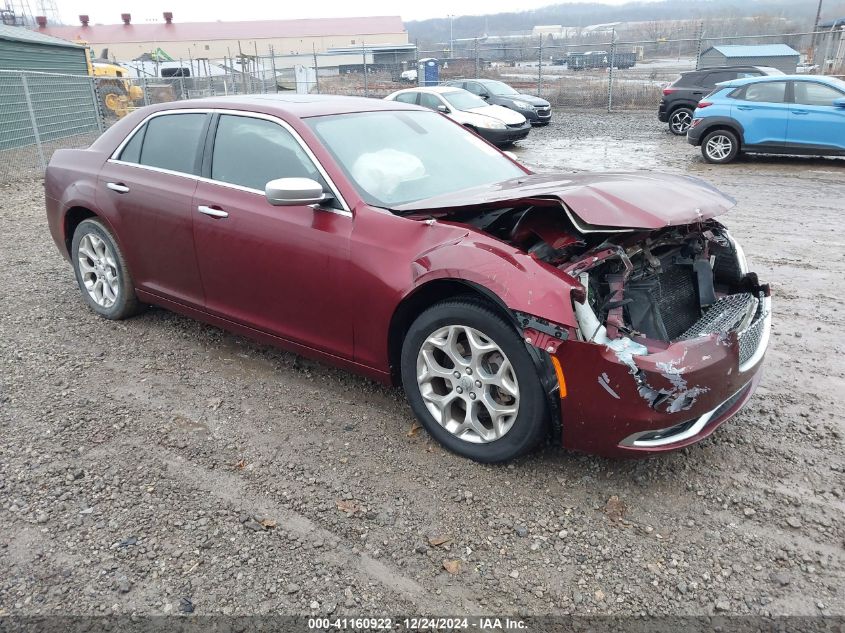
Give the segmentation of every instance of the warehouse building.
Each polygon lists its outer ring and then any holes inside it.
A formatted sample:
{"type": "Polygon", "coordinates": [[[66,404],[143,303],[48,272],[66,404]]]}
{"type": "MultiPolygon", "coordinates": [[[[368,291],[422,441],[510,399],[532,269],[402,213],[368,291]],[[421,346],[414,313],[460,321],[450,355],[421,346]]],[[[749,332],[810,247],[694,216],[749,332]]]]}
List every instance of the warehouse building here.
{"type": "Polygon", "coordinates": [[[85,41],[98,53],[103,49],[108,49],[109,59],[132,60],[158,51],[173,59],[218,59],[240,55],[267,55],[271,48],[276,55],[298,55],[328,52],[333,49],[362,46],[408,45],[408,36],[400,16],[282,20],[178,23],[168,11],[162,23],[132,24],[131,14],[122,14],[123,24],[91,25],[88,16],[82,15],[78,26],[41,26],[38,32],[71,41],[85,41]]]}
{"type": "Polygon", "coordinates": [[[800,59],[800,53],[785,44],[769,44],[765,45],[720,45],[709,48],[702,52],[699,61],[699,67],[704,68],[710,67],[743,66],[763,66],[776,68],[788,74],[795,73],[800,59]]]}
{"type": "Polygon", "coordinates": [[[32,31],[20,26],[11,26],[0,24],[0,70],[19,70],[84,75],[88,74],[85,47],[39,32],[32,31]]]}
{"type": "MultiPolygon", "coordinates": [[[[41,152],[41,144],[70,136],[97,133],[99,128],[93,84],[85,78],[88,74],[87,52],[84,47],[18,26],[0,25],[0,151],[37,144],[41,152]]],[[[43,166],[45,155],[39,156],[43,166]]]]}

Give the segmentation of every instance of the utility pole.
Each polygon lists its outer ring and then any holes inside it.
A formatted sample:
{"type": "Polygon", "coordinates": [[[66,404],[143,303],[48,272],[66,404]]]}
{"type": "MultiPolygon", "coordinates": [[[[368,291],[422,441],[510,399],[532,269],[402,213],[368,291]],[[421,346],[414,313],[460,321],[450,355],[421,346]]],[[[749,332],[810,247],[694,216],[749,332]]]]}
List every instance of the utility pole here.
{"type": "Polygon", "coordinates": [[[819,0],[813,28],[813,32],[811,38],[810,49],[812,53],[812,60],[814,64],[816,62],[815,57],[816,37],[816,32],[818,31],[821,15],[823,3],[823,0],[819,0]]]}
{"type": "Polygon", "coordinates": [[[450,21],[450,31],[449,50],[449,54],[450,58],[454,58],[454,53],[453,44],[454,40],[453,35],[453,27],[454,15],[450,14],[449,13],[448,17],[450,21]]]}

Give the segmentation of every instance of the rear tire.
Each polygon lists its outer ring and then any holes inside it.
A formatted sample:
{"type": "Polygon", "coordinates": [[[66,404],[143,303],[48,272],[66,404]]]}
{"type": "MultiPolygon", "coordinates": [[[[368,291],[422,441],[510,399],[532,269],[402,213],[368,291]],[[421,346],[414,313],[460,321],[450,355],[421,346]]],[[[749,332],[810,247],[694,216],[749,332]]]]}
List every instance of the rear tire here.
{"type": "Polygon", "coordinates": [[[719,129],[706,134],[702,140],[701,147],[701,152],[706,162],[713,164],[723,164],[728,163],[735,159],[740,150],[740,144],[737,136],[734,132],[724,129],[719,129]]]}
{"type": "Polygon", "coordinates": [[[544,436],[549,415],[545,395],[535,366],[522,339],[513,326],[481,301],[470,299],[454,299],[435,304],[419,316],[410,327],[403,342],[401,361],[402,383],[412,410],[428,433],[450,451],[482,463],[508,461],[533,449],[544,436]]]}
{"type": "Polygon", "coordinates": [[[672,111],[668,122],[670,131],[675,135],[680,136],[686,135],[691,123],[693,117],[693,113],[692,109],[684,107],[680,107],[672,111]]]}
{"type": "Polygon", "coordinates": [[[116,240],[103,223],[94,219],[86,219],[79,224],[74,233],[71,246],[71,258],[77,281],[83,298],[92,310],[102,317],[113,320],[120,320],[131,316],[140,311],[141,307],[135,294],[133,281],[129,273],[125,260],[116,240]]]}

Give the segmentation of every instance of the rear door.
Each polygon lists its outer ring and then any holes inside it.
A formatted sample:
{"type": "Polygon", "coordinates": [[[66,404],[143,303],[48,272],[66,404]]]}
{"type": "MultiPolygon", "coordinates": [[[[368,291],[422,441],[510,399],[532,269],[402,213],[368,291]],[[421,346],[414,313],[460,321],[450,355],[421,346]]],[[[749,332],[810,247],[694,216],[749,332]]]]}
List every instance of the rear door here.
{"type": "Polygon", "coordinates": [[[790,146],[797,146],[809,151],[816,148],[823,151],[835,150],[845,150],[845,108],[838,108],[833,105],[833,100],[845,97],[843,93],[831,86],[819,82],[809,81],[793,81],[793,101],[790,110],[787,140],[790,146]]]}
{"type": "Polygon", "coordinates": [[[139,288],[189,305],[202,306],[203,292],[194,250],[191,203],[197,184],[201,151],[210,115],[196,112],[168,112],[150,117],[104,166],[99,175],[96,197],[98,205],[114,224],[135,282],[139,288]]]}
{"type": "Polygon", "coordinates": [[[345,293],[349,271],[349,241],[352,229],[352,213],[336,198],[333,206],[320,207],[316,205],[272,206],[264,196],[265,183],[277,178],[306,177],[322,183],[325,191],[335,192],[291,128],[268,116],[230,113],[218,115],[212,125],[202,172],[204,177],[197,187],[192,208],[197,254],[208,312],[309,347],[352,359],[352,322],[345,293]]]}
{"type": "Polygon", "coordinates": [[[731,110],[731,116],[743,126],[743,144],[782,147],[786,144],[788,122],[791,105],[788,101],[788,81],[766,81],[747,85],[732,95],[736,101],[731,110]]]}

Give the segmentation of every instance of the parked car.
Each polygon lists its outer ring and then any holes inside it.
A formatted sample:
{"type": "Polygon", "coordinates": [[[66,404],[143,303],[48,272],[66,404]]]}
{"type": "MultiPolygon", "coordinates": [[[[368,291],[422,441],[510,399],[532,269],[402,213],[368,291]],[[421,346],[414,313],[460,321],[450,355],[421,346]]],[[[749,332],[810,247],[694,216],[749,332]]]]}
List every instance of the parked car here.
{"type": "Polygon", "coordinates": [[[442,113],[496,145],[504,146],[525,138],[531,130],[531,126],[522,114],[498,105],[492,105],[475,95],[463,89],[450,87],[422,87],[397,91],[386,97],[387,100],[419,105],[442,113]]]}
{"type": "Polygon", "coordinates": [[[845,81],[830,77],[797,75],[785,76],[763,77],[730,81],[719,85],[716,90],[699,103],[688,133],[688,141],[695,146],[699,146],[706,161],[712,163],[726,163],[731,161],[741,152],[841,156],[845,156],[845,81]]]}
{"type": "Polygon", "coordinates": [[[521,93],[501,81],[485,79],[469,79],[445,82],[445,86],[455,87],[464,89],[480,97],[492,105],[499,105],[516,111],[523,115],[532,125],[545,125],[549,123],[552,117],[550,103],[542,98],[521,93]]]}
{"type": "Polygon", "coordinates": [[[782,71],[774,68],[751,66],[735,66],[737,67],[705,68],[699,70],[682,73],[678,79],[663,90],[663,95],[658,108],[658,117],[659,121],[668,123],[670,131],[676,135],[685,135],[692,120],[692,114],[700,100],[706,95],[719,83],[740,78],[762,76],[783,75],[782,71]]]}
{"type": "Polygon", "coordinates": [[[529,450],[549,434],[568,448],[610,455],[639,455],[681,448],[706,437],[744,405],[757,385],[771,327],[770,291],[748,269],[740,246],[715,217],[733,207],[733,200],[694,178],[650,173],[534,174],[445,115],[402,102],[335,96],[276,94],[209,98],[140,107],[108,129],[87,149],[57,149],[44,176],[48,227],[60,252],[71,261],[82,298],[94,313],[108,319],[126,319],[150,303],[357,372],[386,384],[402,384],[413,412],[431,436],[453,451],[482,462],[506,461],[529,450]]]}

